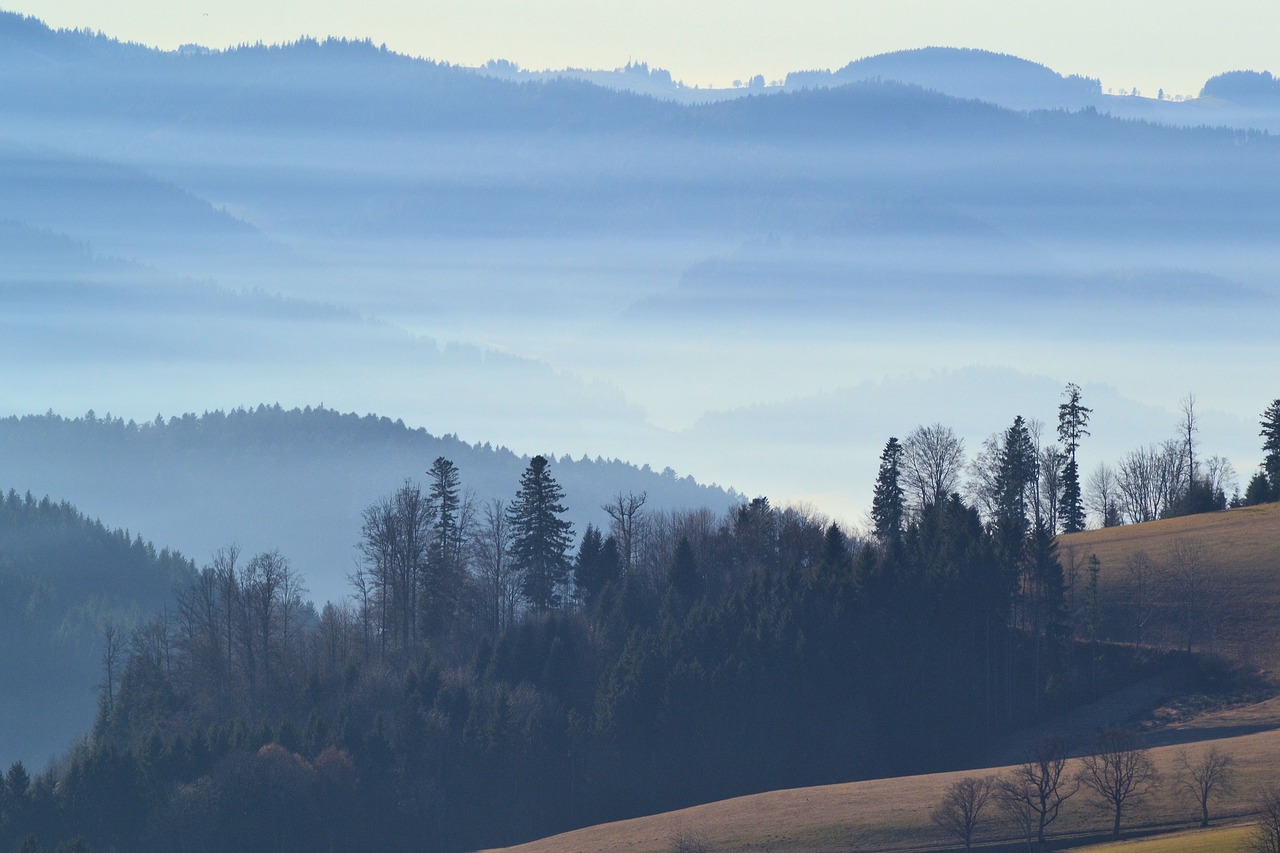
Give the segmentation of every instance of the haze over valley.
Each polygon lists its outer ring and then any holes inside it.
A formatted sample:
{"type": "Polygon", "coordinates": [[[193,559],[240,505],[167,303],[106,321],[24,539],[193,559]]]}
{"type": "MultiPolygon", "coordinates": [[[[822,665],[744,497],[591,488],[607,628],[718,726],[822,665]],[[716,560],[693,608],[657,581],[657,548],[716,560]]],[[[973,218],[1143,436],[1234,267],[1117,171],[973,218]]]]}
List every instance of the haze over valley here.
{"type": "Polygon", "coordinates": [[[516,79],[395,55],[367,43],[325,41],[207,53],[158,51],[7,14],[0,23],[5,191],[0,207],[6,256],[3,410],[79,415],[89,408],[136,420],[268,403],[387,414],[431,431],[512,448],[627,459],[859,521],[883,436],[948,416],[972,448],[1016,412],[1046,421],[1065,381],[1102,395],[1091,452],[1098,461],[1173,431],[1178,399],[1195,392],[1206,418],[1203,442],[1247,472],[1257,462],[1248,425],[1265,402],[1275,305],[1276,141],[1258,131],[1277,115],[1275,87],[1261,76],[1209,84],[1222,94],[1180,103],[1103,95],[1095,82],[982,51],[909,51],[700,105],[632,94],[568,78],[516,79]],[[762,454],[748,435],[767,425],[769,442],[803,434],[813,454],[762,454]],[[961,406],[936,405],[938,387],[953,388],[961,406]],[[899,400],[890,417],[873,402],[881,393],[899,400]],[[1141,114],[1165,125],[1115,118],[1141,114]]]}

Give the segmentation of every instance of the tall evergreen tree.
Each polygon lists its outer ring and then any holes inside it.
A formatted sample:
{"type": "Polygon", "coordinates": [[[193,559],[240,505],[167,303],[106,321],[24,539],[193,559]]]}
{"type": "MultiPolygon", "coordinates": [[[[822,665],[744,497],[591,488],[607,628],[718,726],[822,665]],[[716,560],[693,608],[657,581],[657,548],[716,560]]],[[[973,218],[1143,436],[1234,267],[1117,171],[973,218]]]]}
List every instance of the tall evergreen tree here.
{"type": "Polygon", "coordinates": [[[567,510],[562,504],[563,490],[551,475],[547,458],[539,455],[532,459],[522,476],[520,490],[508,509],[508,520],[511,526],[513,563],[521,578],[521,592],[528,605],[538,612],[560,607],[563,603],[563,591],[569,576],[569,561],[567,554],[572,538],[572,524],[561,517],[567,510]]]}
{"type": "Polygon", "coordinates": [[[1265,454],[1263,465],[1271,490],[1271,500],[1280,500],[1280,399],[1276,399],[1267,408],[1262,415],[1260,436],[1264,439],[1262,448],[1265,454]]]}
{"type": "Polygon", "coordinates": [[[588,524],[580,543],[573,567],[573,576],[576,594],[583,604],[592,605],[608,585],[617,580],[620,574],[619,552],[613,537],[605,539],[600,530],[593,525],[588,524]]]}
{"type": "Polygon", "coordinates": [[[1081,389],[1075,383],[1069,383],[1063,393],[1066,400],[1059,406],[1058,435],[1066,448],[1064,465],[1062,473],[1062,493],[1060,513],[1063,523],[1063,530],[1068,533],[1077,532],[1084,528],[1085,514],[1076,452],[1081,438],[1090,434],[1086,429],[1092,410],[1081,404],[1081,389]]]}
{"type": "Polygon", "coordinates": [[[465,571],[463,563],[464,547],[464,524],[459,472],[453,462],[443,457],[437,457],[427,473],[430,478],[429,500],[432,519],[423,590],[427,631],[441,630],[455,613],[465,571]]]}
{"type": "Polygon", "coordinates": [[[886,444],[880,458],[880,464],[874,491],[871,514],[876,535],[883,541],[897,540],[901,535],[904,516],[904,494],[901,485],[901,464],[903,449],[896,437],[891,437],[886,444]]]}

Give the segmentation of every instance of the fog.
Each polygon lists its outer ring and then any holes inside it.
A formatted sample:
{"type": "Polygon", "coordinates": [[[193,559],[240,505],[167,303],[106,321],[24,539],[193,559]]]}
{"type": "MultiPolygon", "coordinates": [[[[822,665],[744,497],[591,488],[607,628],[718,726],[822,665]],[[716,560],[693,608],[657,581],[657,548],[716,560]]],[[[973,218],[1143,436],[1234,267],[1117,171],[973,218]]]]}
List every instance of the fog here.
{"type": "Polygon", "coordinates": [[[1258,460],[1256,417],[1276,392],[1269,366],[1275,320],[1280,142],[1255,133],[1148,125],[1084,111],[1021,112],[884,81],[763,93],[702,105],[681,105],[566,81],[512,83],[391,55],[360,44],[313,44],[182,58],[80,36],[36,45],[5,60],[2,221],[11,260],[3,272],[3,413],[108,411],[135,420],[266,402],[385,414],[416,426],[517,450],[625,458],[784,501],[801,499],[842,520],[858,522],[867,505],[879,447],[922,422],[944,421],[976,444],[1020,414],[1052,423],[1064,383],[1079,382],[1097,421],[1080,454],[1084,468],[1173,433],[1180,398],[1198,395],[1203,451],[1229,455],[1246,478],[1258,460]]]}

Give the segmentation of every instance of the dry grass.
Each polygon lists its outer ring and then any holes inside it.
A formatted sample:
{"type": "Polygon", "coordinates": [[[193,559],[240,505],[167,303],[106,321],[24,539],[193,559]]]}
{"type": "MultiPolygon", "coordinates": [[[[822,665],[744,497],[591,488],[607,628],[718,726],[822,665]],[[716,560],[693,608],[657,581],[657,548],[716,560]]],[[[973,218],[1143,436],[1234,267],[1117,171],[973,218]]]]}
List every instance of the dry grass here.
{"type": "Polygon", "coordinates": [[[1140,840],[1115,842],[1076,848],[1071,848],[1072,853],[1243,853],[1249,849],[1248,845],[1253,826],[1245,825],[1205,830],[1192,830],[1140,840]]]}
{"type": "MultiPolygon", "coordinates": [[[[949,842],[931,823],[928,814],[949,784],[965,776],[1005,772],[1009,767],[889,779],[773,792],[713,803],[664,814],[596,826],[508,849],[522,853],[540,853],[624,851],[631,853],[664,853],[672,849],[670,840],[683,832],[696,832],[715,851],[755,851],[794,852],[945,850],[949,842]]],[[[1126,828],[1150,830],[1186,828],[1196,815],[1194,806],[1179,798],[1171,781],[1175,778],[1179,751],[1185,749],[1192,759],[1213,744],[1234,755],[1239,779],[1237,791],[1217,804],[1216,813],[1236,821],[1248,815],[1251,801],[1260,787],[1280,778],[1280,729],[1260,733],[1154,748],[1151,755],[1166,782],[1158,796],[1126,817],[1126,828]]],[[[1071,800],[1054,829],[1056,834],[1096,838],[1108,828],[1108,816],[1081,793],[1071,800]]],[[[1000,825],[994,811],[981,834],[986,841],[1015,841],[1010,829],[1000,825]]],[[[1232,732],[1229,715],[1222,716],[1220,732],[1232,732]]],[[[1194,731],[1213,732],[1213,727],[1201,727],[1194,731]]]]}
{"type": "MultiPolygon", "coordinates": [[[[1095,553],[1101,562],[1100,579],[1107,632],[1112,640],[1133,641],[1133,588],[1125,563],[1136,552],[1145,551],[1158,571],[1167,564],[1177,540],[1194,540],[1202,545],[1216,583],[1205,600],[1213,612],[1211,621],[1197,646],[1221,652],[1268,669],[1280,668],[1280,503],[1059,536],[1059,553],[1065,567],[1074,560],[1080,568],[1077,581],[1081,589],[1086,581],[1088,556],[1095,553]]],[[[1144,640],[1177,647],[1184,639],[1169,609],[1168,584],[1157,584],[1154,590],[1157,613],[1144,640]]],[[[1078,609],[1082,603],[1078,591],[1074,603],[1078,609]]]]}

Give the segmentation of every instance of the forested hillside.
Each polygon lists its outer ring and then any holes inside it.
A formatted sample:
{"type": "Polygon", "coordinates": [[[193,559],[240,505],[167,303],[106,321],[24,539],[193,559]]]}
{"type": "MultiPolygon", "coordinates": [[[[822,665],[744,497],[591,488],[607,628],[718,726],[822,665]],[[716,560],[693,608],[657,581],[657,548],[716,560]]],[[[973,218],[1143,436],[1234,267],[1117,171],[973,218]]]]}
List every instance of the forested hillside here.
{"type": "Polygon", "coordinates": [[[0,696],[0,755],[6,763],[25,758],[38,771],[48,759],[63,753],[77,734],[84,732],[93,718],[103,680],[102,660],[107,629],[117,630],[122,664],[124,638],[172,603],[174,591],[191,582],[195,567],[178,553],[156,548],[138,536],[85,517],[73,505],[10,491],[0,499],[0,650],[0,682],[6,687],[0,696]]]}
{"type": "MultiPolygon", "coordinates": [[[[0,418],[0,471],[11,486],[59,496],[102,513],[111,524],[137,527],[203,562],[224,545],[237,544],[246,552],[279,549],[307,576],[311,594],[320,602],[345,596],[365,507],[406,480],[423,481],[434,458],[447,456],[459,469],[463,491],[474,495],[476,505],[514,495],[525,460],[506,448],[470,444],[453,435],[437,436],[384,417],[343,414],[324,407],[288,410],[274,405],[135,423],[91,413],[78,419],[49,415],[0,418]]],[[[737,501],[734,493],[695,482],[670,470],[659,472],[614,460],[565,457],[557,460],[557,474],[566,491],[577,530],[608,520],[602,507],[619,493],[646,494],[650,511],[708,507],[720,512],[737,501]]]]}
{"type": "Polygon", "coordinates": [[[172,619],[149,627],[157,642],[138,642],[90,741],[60,771],[10,803],[9,841],[35,831],[49,845],[81,834],[94,846],[140,850],[466,849],[529,838],[577,826],[759,790],[958,766],[992,735],[1135,677],[1144,663],[1125,650],[1092,649],[1072,641],[1063,602],[1064,580],[1051,537],[1021,514],[1023,486],[1010,486],[994,526],[955,496],[928,505],[914,522],[885,524],[874,541],[850,540],[835,524],[758,499],[729,513],[621,513],[607,535],[589,528],[574,558],[555,529],[564,512],[553,468],[540,456],[530,462],[502,525],[492,516],[473,534],[479,571],[458,574],[456,477],[448,460],[437,460],[429,491],[402,490],[367,512],[354,598],[307,619],[299,595],[306,582],[277,551],[248,555],[225,550],[179,595],[172,619]],[[493,561],[505,562],[516,618],[491,620],[484,605],[503,576],[493,561]]]}

